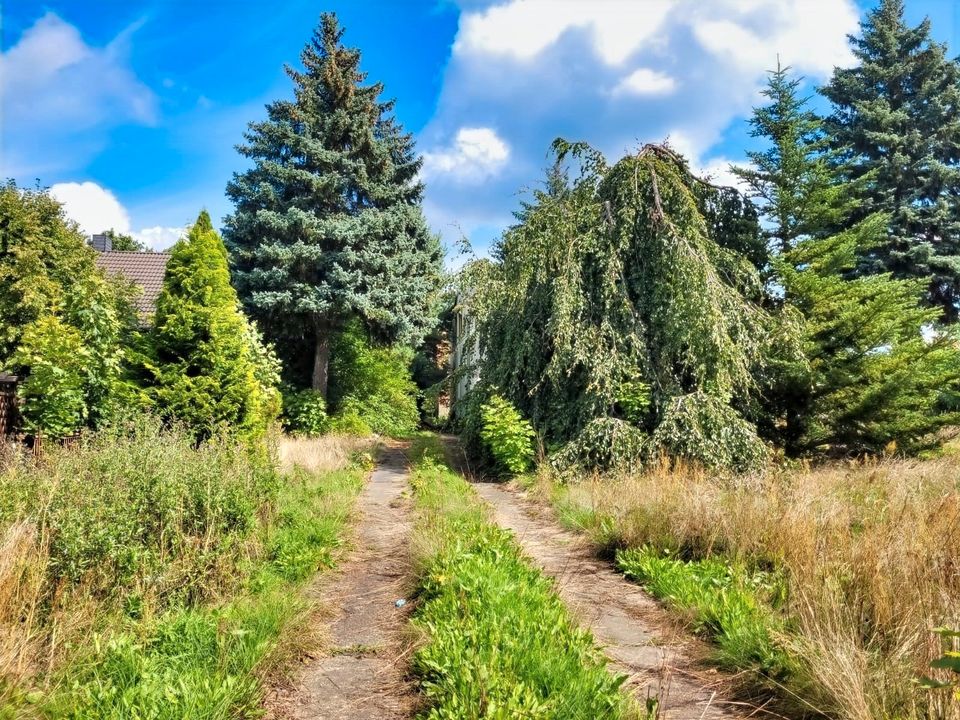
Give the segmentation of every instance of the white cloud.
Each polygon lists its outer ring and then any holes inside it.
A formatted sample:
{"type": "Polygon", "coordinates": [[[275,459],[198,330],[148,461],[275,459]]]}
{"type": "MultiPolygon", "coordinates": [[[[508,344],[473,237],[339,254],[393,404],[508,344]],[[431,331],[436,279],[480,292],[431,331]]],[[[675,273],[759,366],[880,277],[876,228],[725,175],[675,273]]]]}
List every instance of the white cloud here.
{"type": "Polygon", "coordinates": [[[617,95],[621,94],[634,95],[658,95],[670,93],[676,88],[676,80],[669,75],[649,68],[639,68],[619,81],[613,90],[613,94],[617,95]]]}
{"type": "Polygon", "coordinates": [[[50,194],[63,205],[66,216],[78,224],[82,232],[90,236],[108,230],[130,235],[155,250],[162,250],[168,248],[185,232],[186,228],[157,226],[136,231],[132,230],[129,213],[112,192],[95,183],[87,181],[81,183],[71,182],[54,184],[50,189],[50,194]]]}
{"type": "Polygon", "coordinates": [[[440,176],[446,176],[458,181],[467,183],[479,181],[491,176],[504,166],[510,155],[510,148],[497,134],[493,129],[484,127],[461,128],[457,133],[452,146],[430,152],[424,152],[423,175],[428,178],[440,176]]]}
{"type": "Polygon", "coordinates": [[[50,189],[50,195],[63,204],[67,217],[77,222],[83,232],[88,235],[111,229],[119,233],[130,234],[130,217],[114,194],[95,183],[89,181],[80,183],[72,182],[54,184],[50,189]]]}
{"type": "Polygon", "coordinates": [[[772,67],[771,59],[779,56],[782,64],[792,66],[795,71],[821,77],[828,76],[835,66],[849,65],[853,58],[845,36],[856,31],[859,14],[855,6],[845,0],[726,0],[726,2],[701,4],[701,11],[691,25],[696,38],[706,49],[720,57],[731,60],[736,66],[749,73],[760,73],[772,67]]]}
{"type": "Polygon", "coordinates": [[[550,0],[512,0],[480,11],[463,13],[458,34],[454,48],[455,52],[505,55],[523,61],[531,59],[556,42],[571,29],[585,29],[591,37],[595,51],[607,64],[620,64],[660,28],[674,4],[671,0],[647,0],[641,4],[633,0],[588,0],[579,2],[550,0]]]}
{"type": "Polygon", "coordinates": [[[154,226],[156,227],[145,228],[137,232],[132,233],[133,237],[147,246],[155,250],[164,250],[170,247],[188,232],[189,227],[172,227],[154,226]]]}
{"type": "Polygon", "coordinates": [[[6,175],[23,176],[69,167],[89,158],[104,144],[107,130],[125,123],[152,124],[157,120],[157,103],[154,93],[136,77],[127,62],[130,38],[137,26],[130,27],[103,48],[87,45],[77,28],[50,11],[27,29],[13,46],[0,54],[0,105],[3,109],[3,170],[6,175]]]}
{"type": "Polygon", "coordinates": [[[763,100],[758,93],[778,58],[813,83],[825,81],[835,65],[847,65],[851,59],[845,35],[857,32],[858,8],[853,0],[495,0],[461,0],[460,24],[434,117],[420,134],[421,147],[428,149],[424,175],[457,181],[454,170],[469,164],[451,140],[461,128],[496,128],[496,138],[509,149],[509,158],[492,173],[463,171],[475,181],[467,194],[459,182],[428,182],[426,194],[433,224],[458,225],[471,237],[507,225],[524,189],[536,186],[550,160],[549,146],[556,136],[591,143],[613,161],[647,142],[661,141],[668,135],[697,169],[710,172],[718,183],[730,182],[727,159],[737,160],[750,142],[741,131],[730,132],[763,100]]]}

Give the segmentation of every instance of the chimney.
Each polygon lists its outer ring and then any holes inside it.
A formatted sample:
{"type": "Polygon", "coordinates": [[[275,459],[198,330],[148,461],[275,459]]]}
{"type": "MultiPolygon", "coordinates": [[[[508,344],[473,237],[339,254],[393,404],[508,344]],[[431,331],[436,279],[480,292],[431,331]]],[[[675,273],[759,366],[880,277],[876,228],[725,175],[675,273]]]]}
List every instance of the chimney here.
{"type": "Polygon", "coordinates": [[[100,234],[94,234],[89,241],[89,245],[99,252],[107,252],[112,251],[112,237],[106,233],[102,233],[100,234]]]}

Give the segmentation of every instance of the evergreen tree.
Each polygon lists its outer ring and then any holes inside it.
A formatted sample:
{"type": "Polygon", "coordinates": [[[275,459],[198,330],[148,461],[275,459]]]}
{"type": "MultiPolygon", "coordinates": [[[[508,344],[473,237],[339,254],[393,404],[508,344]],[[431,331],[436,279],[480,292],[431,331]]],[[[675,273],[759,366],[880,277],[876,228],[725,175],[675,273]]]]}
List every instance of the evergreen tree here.
{"type": "Polygon", "coordinates": [[[761,94],[771,102],[755,109],[750,121],[752,137],[764,138],[770,141],[766,149],[746,152],[753,165],[731,169],[747,185],[749,195],[757,204],[768,220],[763,232],[773,252],[787,252],[800,238],[837,222],[840,215],[848,211],[851,201],[842,193],[828,161],[830,156],[824,143],[823,121],[807,107],[807,98],[799,97],[798,90],[803,78],[790,76],[790,68],[779,65],[769,73],[768,83],[761,94]]]}
{"type": "Polygon", "coordinates": [[[853,68],[837,69],[830,83],[820,91],[834,104],[826,129],[843,163],[848,179],[868,178],[858,194],[862,204],[850,219],[853,224],[878,211],[890,216],[889,238],[869,249],[859,263],[860,273],[889,272],[900,278],[920,277],[928,281],[928,302],[943,309],[945,321],[957,320],[960,291],[960,169],[960,65],[946,57],[946,46],[931,40],[929,19],[912,28],[904,22],[904,0],[885,0],[861,22],[862,36],[850,38],[858,64],[853,68]]]}
{"type": "Polygon", "coordinates": [[[146,366],[150,394],[162,414],[171,419],[185,423],[201,436],[206,436],[223,424],[250,434],[262,431],[278,408],[278,398],[265,355],[240,308],[236,292],[231,285],[226,250],[207,213],[203,211],[185,239],[181,239],[172,249],[154,319],[152,342],[146,366]]]}
{"type": "Polygon", "coordinates": [[[799,347],[781,343],[770,349],[767,370],[762,379],[765,420],[760,427],[792,453],[805,454],[818,448],[836,451],[880,451],[891,441],[907,449],[955,417],[939,411],[943,391],[956,384],[960,362],[951,340],[945,337],[926,342],[922,334],[940,312],[920,307],[923,279],[895,280],[888,274],[851,278],[858,259],[886,240],[886,217],[875,213],[842,232],[832,231],[857,209],[848,184],[834,178],[828,164],[829,152],[823,146],[820,122],[796,93],[800,82],[779,66],[770,76],[764,95],[772,102],[754,110],[752,135],[768,140],[767,148],[750,154],[754,166],[737,170],[759,200],[771,237],[779,251],[774,260],[774,281],[783,296],[784,308],[780,320],[784,328],[799,328],[799,347]]]}
{"type": "Polygon", "coordinates": [[[924,280],[897,280],[886,274],[847,278],[862,253],[885,239],[887,219],[878,213],[836,235],[803,238],[777,261],[778,279],[784,289],[787,311],[797,311],[801,317],[803,359],[789,370],[782,437],[789,451],[804,454],[817,450],[848,453],[879,452],[891,445],[906,451],[933,440],[935,431],[958,420],[960,416],[944,407],[945,394],[959,385],[960,365],[955,339],[947,334],[925,339],[924,332],[937,318],[940,309],[920,307],[924,280]]]}
{"type": "Polygon", "coordinates": [[[300,55],[305,70],[286,69],[294,84],[295,99],[267,105],[268,120],[251,124],[239,152],[254,161],[253,169],[235,175],[226,190],[237,209],[226,221],[226,241],[230,252],[235,283],[247,308],[284,354],[292,373],[326,395],[331,338],[353,318],[360,319],[373,337],[385,341],[417,341],[431,325],[429,310],[441,276],[439,240],[428,231],[420,206],[423,186],[416,180],[422,162],[415,154],[413,140],[392,117],[393,102],[381,102],[382,84],[363,85],[366,75],[359,70],[360,52],[341,45],[342,31],[334,14],[324,14],[312,39],[300,55]]]}

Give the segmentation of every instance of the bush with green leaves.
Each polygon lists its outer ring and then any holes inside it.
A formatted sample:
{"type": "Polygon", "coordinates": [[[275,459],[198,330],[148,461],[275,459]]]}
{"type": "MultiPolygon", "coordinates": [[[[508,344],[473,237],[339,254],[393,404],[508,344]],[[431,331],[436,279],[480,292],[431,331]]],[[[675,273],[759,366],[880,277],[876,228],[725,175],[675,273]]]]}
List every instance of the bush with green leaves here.
{"type": "Polygon", "coordinates": [[[283,393],[283,424],[285,429],[290,432],[311,436],[322,435],[328,428],[328,417],[326,409],[326,401],[319,392],[311,389],[297,390],[286,388],[283,393]]]}
{"type": "Polygon", "coordinates": [[[81,426],[85,419],[84,387],[85,367],[88,357],[79,332],[54,316],[46,316],[23,328],[19,346],[9,361],[11,367],[27,369],[27,376],[18,389],[18,395],[21,401],[20,411],[26,431],[36,435],[65,436],[81,426]]]}
{"type": "Polygon", "coordinates": [[[137,325],[131,300],[136,290],[127,282],[105,275],[95,267],[95,252],[86,245],[84,234],[64,214],[62,206],[44,190],[22,190],[11,182],[0,188],[0,227],[4,227],[0,257],[0,368],[25,377],[19,391],[24,410],[25,428],[29,433],[64,436],[86,425],[96,427],[110,420],[120,409],[135,403],[133,390],[123,378],[127,341],[137,325]]]}
{"type": "Polygon", "coordinates": [[[650,440],[648,434],[625,420],[608,417],[600,417],[590,421],[578,435],[550,455],[550,465],[564,477],[581,470],[623,470],[630,471],[639,469],[648,457],[650,450],[650,440]]]}
{"type": "Polygon", "coordinates": [[[512,474],[522,473],[529,468],[534,458],[534,441],[536,434],[531,425],[511,404],[499,395],[494,395],[481,407],[482,424],[480,435],[501,469],[512,474]]]}
{"type": "Polygon", "coordinates": [[[332,410],[331,429],[360,435],[365,426],[375,433],[396,437],[409,435],[418,427],[419,413],[417,406],[418,389],[412,379],[410,368],[413,351],[393,346],[380,346],[371,340],[363,326],[357,322],[349,325],[334,341],[332,352],[329,403],[332,410]]]}

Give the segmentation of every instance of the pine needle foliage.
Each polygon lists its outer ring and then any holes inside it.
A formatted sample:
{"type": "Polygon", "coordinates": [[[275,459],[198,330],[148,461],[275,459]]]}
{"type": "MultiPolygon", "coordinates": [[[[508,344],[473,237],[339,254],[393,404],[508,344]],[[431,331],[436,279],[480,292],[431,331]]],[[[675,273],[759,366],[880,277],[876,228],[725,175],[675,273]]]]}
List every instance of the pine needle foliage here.
{"type": "Polygon", "coordinates": [[[861,212],[856,200],[869,175],[852,184],[834,172],[836,153],[824,144],[823,122],[808,109],[806,100],[798,96],[799,79],[791,76],[787,67],[771,71],[765,93],[769,103],[754,110],[753,135],[767,140],[767,147],[750,154],[754,166],[737,170],[759,200],[776,251],[772,264],[772,283],[777,287],[781,309],[777,319],[799,342],[795,348],[784,342],[771,347],[768,369],[762,381],[761,431],[792,454],[879,452],[894,446],[902,450],[916,449],[931,441],[937,429],[958,419],[946,406],[946,396],[957,384],[960,360],[954,340],[948,334],[932,332],[941,311],[919,306],[926,283],[924,279],[896,280],[888,273],[857,277],[859,261],[887,242],[888,216],[878,212],[851,224],[850,217],[861,212]]]}
{"type": "Polygon", "coordinates": [[[225,237],[231,256],[233,279],[245,306],[268,337],[284,353],[285,367],[293,384],[311,386],[326,396],[332,338],[353,319],[360,319],[379,341],[417,344],[431,325],[431,307],[441,279],[441,253],[438,238],[430,233],[420,207],[423,188],[417,177],[422,162],[415,152],[413,139],[392,116],[393,101],[381,101],[382,83],[365,84],[366,74],[360,71],[360,51],[342,45],[343,31],[334,14],[325,14],[301,55],[303,69],[286,68],[294,86],[294,101],[279,100],[267,106],[268,119],[251,123],[238,152],[255,163],[249,170],[234,175],[226,190],[237,209],[226,221],[225,237]]]}
{"type": "MultiPolygon", "coordinates": [[[[558,165],[550,172],[547,185],[518,214],[518,223],[507,231],[496,249],[495,280],[473,289],[474,307],[489,308],[478,320],[482,355],[481,384],[495,385],[554,446],[577,441],[588,425],[592,443],[615,442],[596,430],[620,425],[591,422],[601,417],[622,420],[643,433],[653,433],[682,397],[711,399],[699,412],[717,415],[717,423],[679,424],[672,436],[690,429],[689,442],[672,442],[651,449],[650,456],[662,450],[712,465],[744,468],[754,465],[765,453],[756,435],[748,432],[743,446],[724,445],[724,437],[712,433],[754,389],[753,374],[761,361],[767,316],[753,299],[759,296],[761,284],[756,268],[743,254],[716,243],[703,213],[703,183],[692,175],[684,160],[666,146],[649,145],[611,166],[592,148],[559,140],[554,144],[559,163],[571,158],[581,162],[582,175],[572,183],[558,165]]],[[[581,448],[572,454],[582,457],[610,455],[581,448]]]]}
{"type": "Polygon", "coordinates": [[[860,259],[858,271],[864,274],[890,272],[900,278],[922,278],[928,282],[927,301],[942,308],[946,321],[956,321],[960,310],[960,205],[955,201],[960,190],[958,151],[960,143],[960,64],[947,56],[947,46],[932,39],[929,18],[913,28],[905,22],[905,0],[882,0],[862,21],[860,35],[851,38],[856,65],[836,70],[830,82],[820,91],[834,104],[826,129],[848,180],[870,179],[857,188],[858,206],[845,228],[878,211],[889,216],[889,238],[870,247],[860,259]]]}

